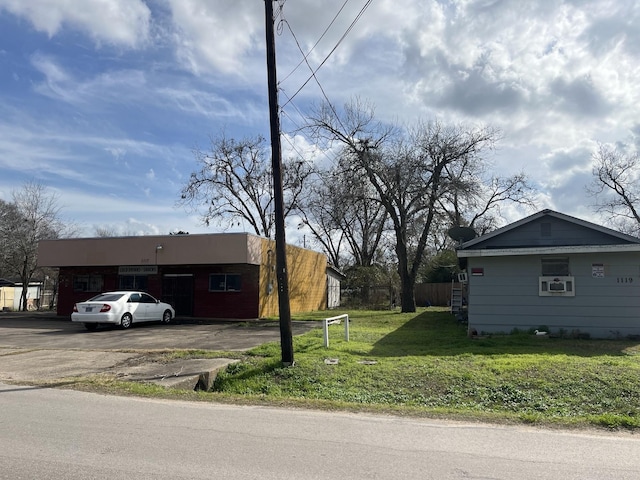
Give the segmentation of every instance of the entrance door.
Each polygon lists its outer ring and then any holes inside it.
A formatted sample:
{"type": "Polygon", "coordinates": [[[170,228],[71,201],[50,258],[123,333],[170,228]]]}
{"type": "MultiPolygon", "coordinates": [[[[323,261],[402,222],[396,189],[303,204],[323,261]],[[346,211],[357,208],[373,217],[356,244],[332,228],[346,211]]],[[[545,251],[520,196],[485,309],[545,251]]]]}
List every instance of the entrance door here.
{"type": "Polygon", "coordinates": [[[192,274],[166,274],[163,276],[162,297],[163,301],[170,304],[174,307],[177,316],[189,316],[193,315],[193,295],[194,283],[192,274]]]}

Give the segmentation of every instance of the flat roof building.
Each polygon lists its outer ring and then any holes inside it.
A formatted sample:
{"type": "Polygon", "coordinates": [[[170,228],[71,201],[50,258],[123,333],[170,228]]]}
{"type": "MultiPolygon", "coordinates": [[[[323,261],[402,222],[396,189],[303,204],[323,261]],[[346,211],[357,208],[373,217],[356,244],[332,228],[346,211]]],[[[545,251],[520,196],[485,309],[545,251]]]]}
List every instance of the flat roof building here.
{"type": "MultiPolygon", "coordinates": [[[[75,303],[86,300],[100,292],[114,290],[142,290],[174,306],[177,316],[244,319],[264,318],[278,315],[278,294],[275,264],[275,241],[245,233],[211,234],[61,239],[40,241],[38,252],[38,266],[59,268],[58,315],[70,315],[75,303]]],[[[291,309],[293,313],[327,309],[328,289],[327,258],[323,253],[288,245],[286,249],[291,309]]]]}

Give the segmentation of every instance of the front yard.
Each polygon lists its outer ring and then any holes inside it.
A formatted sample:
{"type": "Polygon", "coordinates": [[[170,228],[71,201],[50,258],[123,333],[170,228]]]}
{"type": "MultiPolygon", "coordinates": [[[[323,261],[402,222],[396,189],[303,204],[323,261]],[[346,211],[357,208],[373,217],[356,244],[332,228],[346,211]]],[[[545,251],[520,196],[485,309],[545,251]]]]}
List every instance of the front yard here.
{"type": "MultiPolygon", "coordinates": [[[[273,343],[254,349],[217,378],[211,398],[326,408],[373,411],[412,415],[534,423],[547,425],[623,427],[633,429],[640,427],[640,343],[626,340],[599,340],[548,338],[523,333],[474,339],[467,337],[465,326],[459,325],[446,310],[429,308],[410,315],[387,311],[350,311],[350,343],[343,340],[343,325],[330,326],[330,348],[324,348],[322,327],[294,339],[295,367],[285,368],[280,365],[280,344],[273,343]]],[[[319,312],[294,319],[319,320],[328,312],[319,312]]]]}

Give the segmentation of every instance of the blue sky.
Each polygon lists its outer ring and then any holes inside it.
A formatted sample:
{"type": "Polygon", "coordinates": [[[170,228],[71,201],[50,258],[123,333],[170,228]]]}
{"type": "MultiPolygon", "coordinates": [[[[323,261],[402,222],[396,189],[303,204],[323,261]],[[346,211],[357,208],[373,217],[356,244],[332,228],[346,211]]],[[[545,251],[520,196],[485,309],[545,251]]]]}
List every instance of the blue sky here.
{"type": "MultiPolygon", "coordinates": [[[[193,148],[206,148],[210,138],[224,129],[229,136],[268,135],[264,33],[264,3],[260,0],[0,0],[0,198],[10,200],[12,191],[27,181],[37,180],[59,196],[64,217],[78,225],[82,236],[92,236],[98,226],[126,234],[163,234],[180,229],[195,233],[221,230],[202,226],[196,215],[176,206],[180,190],[195,167],[193,148]]],[[[281,80],[281,106],[309,79],[308,66],[295,67],[303,59],[297,44],[306,52],[322,37],[308,59],[314,69],[336,48],[316,74],[328,98],[339,106],[355,95],[374,103],[380,120],[410,123],[437,118],[449,122],[490,124],[503,130],[499,148],[491,158],[493,170],[507,176],[524,170],[538,190],[537,205],[601,223],[608,221],[595,215],[585,188],[591,180],[592,154],[599,142],[637,145],[640,137],[640,6],[634,1],[585,1],[469,0],[456,2],[423,0],[354,0],[329,2],[290,0],[283,2],[281,32],[277,39],[278,75],[281,80]],[[363,10],[363,14],[341,42],[344,33],[363,10]]],[[[317,84],[311,81],[283,108],[284,152],[294,143],[298,151],[313,151],[305,139],[294,134],[299,117],[324,98],[317,84]]],[[[509,222],[533,212],[507,209],[509,222]]]]}

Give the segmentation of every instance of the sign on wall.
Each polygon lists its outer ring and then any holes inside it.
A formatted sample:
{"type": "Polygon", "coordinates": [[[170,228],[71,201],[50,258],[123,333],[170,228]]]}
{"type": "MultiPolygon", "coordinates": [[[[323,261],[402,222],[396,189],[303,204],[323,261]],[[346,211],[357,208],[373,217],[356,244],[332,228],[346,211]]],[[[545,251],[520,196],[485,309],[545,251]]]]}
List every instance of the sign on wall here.
{"type": "Polygon", "coordinates": [[[118,269],[118,275],[152,275],[158,273],[158,267],[149,265],[150,266],[120,266],[118,269]]]}
{"type": "Polygon", "coordinates": [[[600,263],[593,263],[592,266],[592,277],[595,278],[603,278],[605,277],[605,273],[604,264],[600,263]]]}

